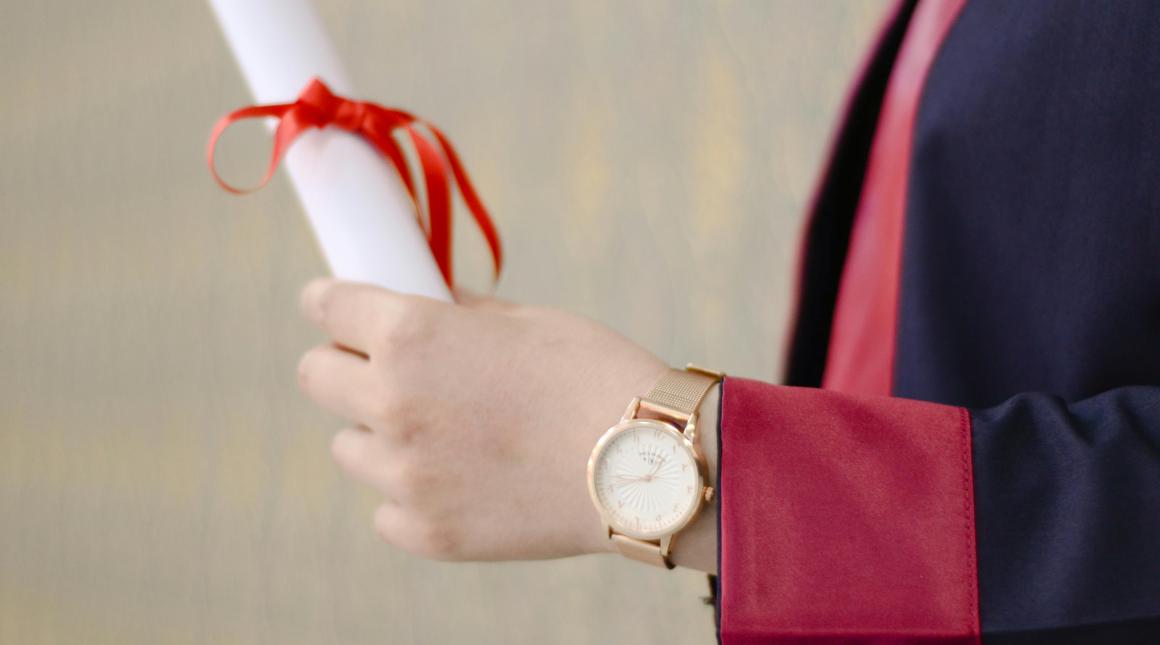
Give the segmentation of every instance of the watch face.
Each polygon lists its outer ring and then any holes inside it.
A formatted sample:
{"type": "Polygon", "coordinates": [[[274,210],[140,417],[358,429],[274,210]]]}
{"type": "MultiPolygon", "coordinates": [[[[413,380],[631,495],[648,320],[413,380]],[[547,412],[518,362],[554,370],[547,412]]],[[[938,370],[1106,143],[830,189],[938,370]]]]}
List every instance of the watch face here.
{"type": "Polygon", "coordinates": [[[669,534],[683,527],[698,507],[703,482],[691,445],[685,437],[671,425],[659,421],[635,420],[618,426],[605,435],[593,453],[591,467],[590,491],[609,524],[618,532],[637,538],[652,539],[669,534]]]}

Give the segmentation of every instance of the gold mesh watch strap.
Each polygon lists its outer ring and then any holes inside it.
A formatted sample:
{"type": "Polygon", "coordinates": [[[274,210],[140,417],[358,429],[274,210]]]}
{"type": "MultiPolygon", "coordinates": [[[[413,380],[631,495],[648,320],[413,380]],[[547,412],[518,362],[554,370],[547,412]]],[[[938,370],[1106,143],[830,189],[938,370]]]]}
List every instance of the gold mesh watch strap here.
{"type": "MultiPolygon", "coordinates": [[[[684,370],[670,369],[641,400],[641,410],[660,412],[667,416],[675,417],[684,424],[696,413],[701,402],[712,388],[723,378],[722,374],[689,365],[684,370]]],[[[611,532],[610,537],[619,552],[630,559],[671,569],[675,566],[668,558],[668,554],[663,551],[659,540],[643,540],[611,532]]]]}
{"type": "Polygon", "coordinates": [[[694,414],[700,403],[714,385],[722,379],[721,374],[690,365],[685,370],[670,369],[641,400],[645,402],[654,403],[687,416],[694,414]]]}
{"type": "Polygon", "coordinates": [[[655,541],[646,541],[619,534],[613,533],[610,537],[619,552],[623,556],[636,561],[671,569],[676,566],[662,553],[660,545],[655,541]]]}

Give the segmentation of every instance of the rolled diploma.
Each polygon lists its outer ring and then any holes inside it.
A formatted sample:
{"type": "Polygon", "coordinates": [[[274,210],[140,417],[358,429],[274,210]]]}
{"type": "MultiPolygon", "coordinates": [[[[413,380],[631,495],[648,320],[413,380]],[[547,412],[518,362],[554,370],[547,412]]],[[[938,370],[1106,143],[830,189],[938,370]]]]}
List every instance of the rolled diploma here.
{"type": "MultiPolygon", "coordinates": [[[[336,128],[309,131],[297,139],[286,155],[284,163],[330,269],[336,277],[379,285],[390,289],[449,301],[453,300],[416,219],[414,206],[392,166],[361,138],[336,128]]],[[[319,77],[341,96],[355,97],[347,74],[310,0],[209,0],[233,53],[258,104],[292,102],[314,76],[319,77]]]]}

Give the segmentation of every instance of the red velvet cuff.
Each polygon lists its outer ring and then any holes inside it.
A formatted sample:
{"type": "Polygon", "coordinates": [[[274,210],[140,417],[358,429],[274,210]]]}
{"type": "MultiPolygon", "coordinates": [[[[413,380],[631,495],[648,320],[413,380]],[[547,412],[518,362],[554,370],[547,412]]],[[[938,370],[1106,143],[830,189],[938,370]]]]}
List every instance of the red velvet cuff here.
{"type": "Polygon", "coordinates": [[[979,631],[970,423],[965,409],[896,398],[850,396],[822,390],[776,386],[732,377],[723,385],[719,493],[720,513],[720,626],[722,642],[731,645],[776,641],[786,643],[979,643],[979,631]]]}

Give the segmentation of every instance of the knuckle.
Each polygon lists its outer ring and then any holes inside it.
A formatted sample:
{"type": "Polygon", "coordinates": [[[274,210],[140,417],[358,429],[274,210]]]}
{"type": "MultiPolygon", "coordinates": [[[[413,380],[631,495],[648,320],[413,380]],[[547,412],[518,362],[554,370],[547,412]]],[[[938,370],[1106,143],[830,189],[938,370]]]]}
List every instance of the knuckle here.
{"type": "Polygon", "coordinates": [[[428,558],[438,560],[455,560],[462,559],[461,551],[462,541],[456,528],[450,522],[440,521],[428,518],[411,523],[412,533],[409,538],[407,547],[416,554],[428,558]]]}
{"type": "Polygon", "coordinates": [[[383,353],[393,353],[403,348],[423,341],[430,337],[431,331],[431,318],[428,307],[416,299],[406,299],[398,306],[393,308],[382,316],[378,336],[379,345],[378,349],[383,353]]]}
{"type": "Polygon", "coordinates": [[[379,385],[373,389],[372,398],[366,405],[372,419],[381,426],[392,429],[390,433],[396,439],[409,441],[414,438],[421,427],[421,407],[415,394],[402,383],[393,383],[389,377],[384,377],[379,385]]]}
{"type": "Polygon", "coordinates": [[[393,437],[398,443],[408,446],[417,442],[423,433],[423,429],[420,425],[413,423],[401,423],[395,425],[393,429],[393,437]]]}
{"type": "Polygon", "coordinates": [[[393,477],[395,484],[393,488],[396,495],[401,501],[412,504],[423,500],[432,489],[435,478],[430,470],[412,461],[405,461],[397,466],[393,477]]]}
{"type": "Polygon", "coordinates": [[[402,406],[399,395],[391,388],[383,387],[376,391],[372,402],[368,404],[370,415],[377,423],[384,425],[394,425],[399,422],[402,406]]]}

